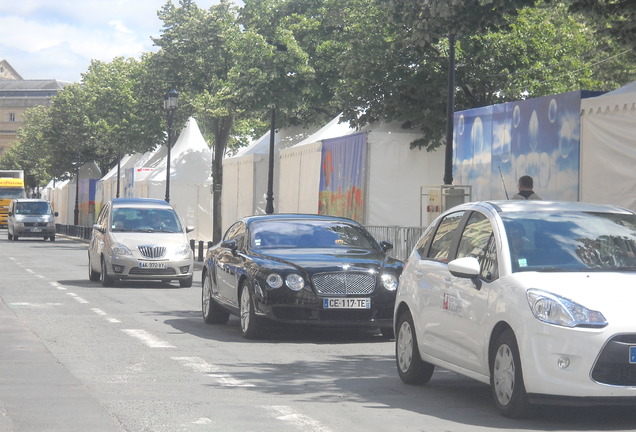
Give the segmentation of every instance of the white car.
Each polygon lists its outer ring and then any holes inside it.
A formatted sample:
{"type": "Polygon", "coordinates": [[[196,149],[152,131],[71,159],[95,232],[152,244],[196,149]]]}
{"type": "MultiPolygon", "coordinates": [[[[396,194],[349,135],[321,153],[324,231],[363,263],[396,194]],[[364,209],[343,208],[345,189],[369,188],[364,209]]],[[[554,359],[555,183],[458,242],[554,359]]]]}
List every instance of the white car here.
{"type": "Polygon", "coordinates": [[[181,287],[191,287],[193,279],[194,255],[186,233],[193,231],[194,227],[184,225],[171,205],[163,200],[142,198],[116,198],[103,206],[94,225],[88,250],[88,272],[90,281],[101,281],[103,286],[112,286],[117,280],[158,280],[166,282],[177,280],[181,287]]]}
{"type": "Polygon", "coordinates": [[[528,415],[532,406],[541,404],[636,405],[636,213],[618,207],[570,202],[522,201],[495,201],[463,204],[446,211],[428,227],[409,257],[400,279],[395,306],[396,360],[399,376],[407,384],[423,384],[430,381],[435,365],[490,384],[496,406],[503,415],[514,418],[528,415]]]}

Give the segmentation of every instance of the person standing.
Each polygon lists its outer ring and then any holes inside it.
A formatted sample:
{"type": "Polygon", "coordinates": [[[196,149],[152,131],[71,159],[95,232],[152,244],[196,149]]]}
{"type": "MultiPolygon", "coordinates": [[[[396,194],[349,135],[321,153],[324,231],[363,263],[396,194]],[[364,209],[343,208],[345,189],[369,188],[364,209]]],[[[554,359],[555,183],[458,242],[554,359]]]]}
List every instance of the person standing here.
{"type": "Polygon", "coordinates": [[[541,200],[542,198],[537,195],[533,190],[533,177],[527,175],[521,176],[518,181],[518,188],[519,192],[512,197],[512,199],[523,200],[541,200]]]}

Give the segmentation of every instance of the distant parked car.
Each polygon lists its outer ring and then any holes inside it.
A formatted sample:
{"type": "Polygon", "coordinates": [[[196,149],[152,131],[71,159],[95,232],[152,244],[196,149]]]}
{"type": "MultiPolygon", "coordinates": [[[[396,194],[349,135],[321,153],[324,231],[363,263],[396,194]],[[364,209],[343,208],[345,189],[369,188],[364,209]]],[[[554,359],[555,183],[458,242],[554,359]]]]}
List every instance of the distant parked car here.
{"type": "Polygon", "coordinates": [[[361,225],[350,219],[316,215],[279,214],[247,217],[236,222],[226,232],[221,242],[208,250],[202,273],[202,313],[206,323],[226,323],[231,313],[240,317],[242,335],[247,338],[258,338],[264,335],[267,324],[273,322],[295,325],[308,325],[353,328],[379,328],[386,337],[393,337],[392,322],[395,292],[404,263],[387,255],[392,245],[386,242],[378,243],[361,225]]]}
{"type": "Polygon", "coordinates": [[[401,277],[395,307],[396,359],[398,374],[406,384],[428,383],[436,365],[490,385],[496,406],[504,416],[517,417],[528,415],[533,404],[636,404],[636,321],[633,316],[636,299],[636,213],[612,206],[570,202],[522,201],[464,203],[445,212],[425,231],[409,258],[401,277]]]}
{"type": "Polygon", "coordinates": [[[47,200],[41,199],[14,199],[9,206],[7,224],[8,240],[17,240],[21,237],[41,237],[45,240],[49,239],[55,242],[56,236],[55,218],[59,214],[53,211],[51,205],[47,200]]]}
{"type": "Polygon", "coordinates": [[[177,280],[181,287],[191,287],[193,279],[194,256],[186,234],[192,231],[195,227],[185,227],[172,206],[165,201],[156,199],[128,198],[117,198],[107,203],[101,210],[94,225],[88,250],[88,260],[89,280],[101,282],[103,286],[112,286],[117,280],[158,280],[167,282],[177,280]]]}

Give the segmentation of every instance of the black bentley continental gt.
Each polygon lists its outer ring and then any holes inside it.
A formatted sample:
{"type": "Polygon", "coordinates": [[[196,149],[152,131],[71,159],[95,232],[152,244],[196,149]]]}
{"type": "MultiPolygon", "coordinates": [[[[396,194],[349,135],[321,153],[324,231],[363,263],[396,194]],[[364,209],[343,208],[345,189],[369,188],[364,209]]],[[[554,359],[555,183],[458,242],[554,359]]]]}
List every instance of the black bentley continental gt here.
{"type": "Polygon", "coordinates": [[[393,337],[392,318],[398,280],[404,263],[387,255],[392,246],[389,242],[378,243],[361,225],[350,219],[319,215],[278,214],[246,217],[234,223],[226,232],[221,242],[208,250],[202,272],[202,312],[205,323],[226,324],[231,313],[239,317],[244,338],[256,339],[264,336],[268,323],[294,324],[354,328],[379,328],[385,338],[393,337]]]}

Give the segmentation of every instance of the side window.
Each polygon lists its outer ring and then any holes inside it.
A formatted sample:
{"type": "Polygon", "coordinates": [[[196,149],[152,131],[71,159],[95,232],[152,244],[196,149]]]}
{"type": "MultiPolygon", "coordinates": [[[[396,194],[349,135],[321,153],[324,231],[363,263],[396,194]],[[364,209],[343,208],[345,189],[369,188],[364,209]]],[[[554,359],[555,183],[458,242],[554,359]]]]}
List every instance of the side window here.
{"type": "Polygon", "coordinates": [[[457,253],[457,258],[466,257],[475,257],[480,262],[481,270],[481,277],[486,280],[493,280],[496,276],[497,263],[496,258],[496,249],[492,227],[486,216],[478,212],[473,212],[469,218],[462,234],[457,253]]]}
{"type": "Polygon", "coordinates": [[[485,254],[483,258],[480,262],[481,268],[480,274],[481,278],[487,281],[491,281],[498,278],[498,265],[496,244],[494,234],[491,234],[487,245],[485,254]]]}
{"type": "Polygon", "coordinates": [[[426,256],[426,248],[432,235],[434,231],[433,229],[430,229],[426,231],[426,232],[418,241],[418,242],[415,247],[416,250],[420,257],[421,258],[427,257],[426,256]]]}
{"type": "Polygon", "coordinates": [[[224,237],[224,240],[235,240],[239,249],[243,248],[245,245],[244,237],[245,239],[245,227],[243,222],[237,222],[232,226],[228,229],[224,237]]]}
{"type": "Polygon", "coordinates": [[[428,254],[428,258],[446,262],[448,259],[449,252],[456,229],[464,214],[464,211],[448,214],[440,223],[434,235],[430,250],[428,254]]]}
{"type": "Polygon", "coordinates": [[[107,218],[109,207],[109,205],[105,205],[101,210],[96,221],[96,223],[100,225],[105,226],[107,222],[107,218]]]}

